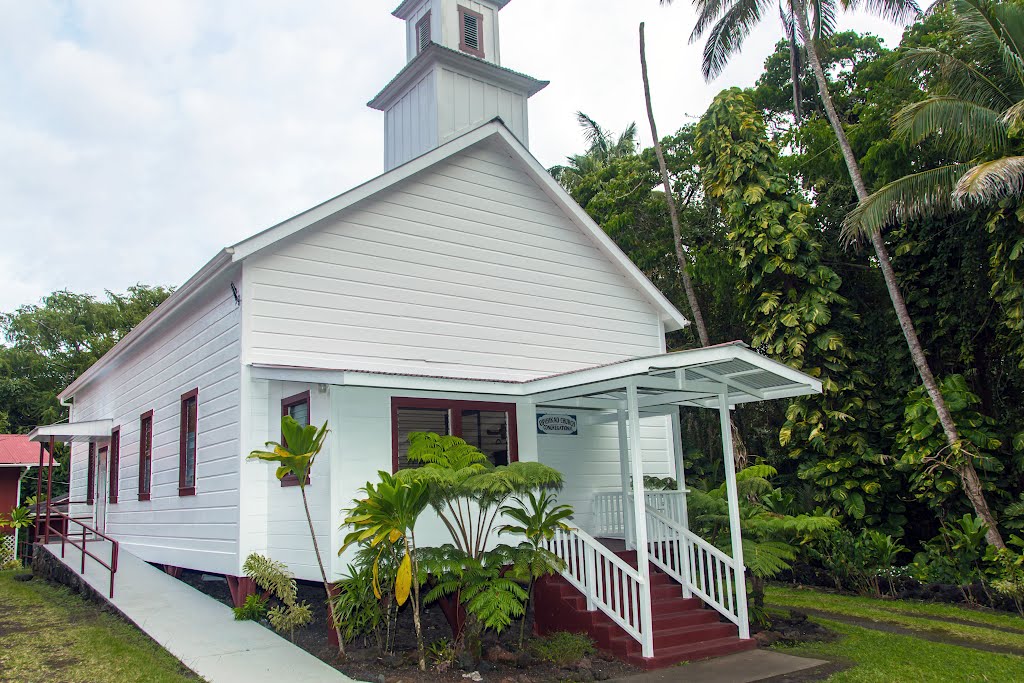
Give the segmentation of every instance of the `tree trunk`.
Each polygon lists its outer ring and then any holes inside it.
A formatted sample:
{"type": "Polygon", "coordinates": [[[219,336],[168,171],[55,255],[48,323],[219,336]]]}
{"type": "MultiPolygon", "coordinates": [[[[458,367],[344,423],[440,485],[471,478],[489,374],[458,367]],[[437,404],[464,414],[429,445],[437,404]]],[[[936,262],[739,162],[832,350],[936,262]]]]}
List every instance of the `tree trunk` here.
{"type": "Polygon", "coordinates": [[[305,477],[300,480],[300,491],[311,536],[314,551],[322,578],[327,598],[327,615],[331,625],[334,629],[338,640],[339,656],[344,659],[346,655],[340,627],[335,622],[333,614],[333,603],[330,587],[319,551],[318,543],[312,521],[304,486],[305,477]]]}
{"type": "Polygon", "coordinates": [[[791,35],[790,44],[790,62],[792,85],[793,111],[795,123],[798,127],[802,120],[802,98],[800,76],[800,66],[799,43],[796,39],[794,28],[790,28],[791,35]]]}
{"type": "Polygon", "coordinates": [[[705,347],[710,344],[708,332],[689,272],[689,259],[683,248],[680,224],[671,182],[656,126],[651,99],[650,88],[645,51],[644,23],[640,23],[640,56],[647,111],[662,180],[668,205],[673,233],[675,254],[680,268],[685,292],[694,320],[701,346],[705,347]]]}
{"type": "MultiPolygon", "coordinates": [[[[875,229],[870,236],[883,277],[912,358],[935,409],[950,447],[956,453],[962,453],[963,462],[956,467],[964,492],[978,515],[988,526],[987,541],[998,548],[1005,548],[1004,543],[986,499],[969,451],[963,448],[955,423],[934,377],[902,294],[880,230],[875,229]]],[[[795,0],[794,9],[804,40],[826,114],[834,130],[859,202],[863,202],[869,195],[859,166],[834,105],[817,49],[817,45],[809,28],[806,6],[802,0],[795,0]]]]}
{"type": "Polygon", "coordinates": [[[416,633],[418,657],[418,666],[421,671],[426,671],[425,652],[421,625],[418,562],[414,562],[416,548],[414,535],[410,532],[410,538],[407,542],[407,551],[410,555],[410,560],[412,568],[413,616],[415,633],[416,633]]]}

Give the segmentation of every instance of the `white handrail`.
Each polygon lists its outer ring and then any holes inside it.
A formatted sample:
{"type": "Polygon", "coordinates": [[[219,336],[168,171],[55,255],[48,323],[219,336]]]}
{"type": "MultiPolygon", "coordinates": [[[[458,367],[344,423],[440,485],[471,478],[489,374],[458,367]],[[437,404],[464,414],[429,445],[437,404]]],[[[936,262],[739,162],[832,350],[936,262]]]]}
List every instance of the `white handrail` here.
{"type": "Polygon", "coordinates": [[[733,558],[673,520],[655,511],[647,509],[648,543],[652,562],[729,620],[740,626],[740,598],[737,593],[737,581],[744,580],[742,568],[737,568],[733,558]]]}
{"type": "Polygon", "coordinates": [[[644,602],[649,610],[651,596],[641,572],[629,564],[587,533],[579,529],[572,529],[568,531],[557,531],[553,539],[542,542],[545,547],[565,562],[562,575],[587,598],[587,610],[599,609],[642,645],[644,640],[641,617],[644,602]]]}

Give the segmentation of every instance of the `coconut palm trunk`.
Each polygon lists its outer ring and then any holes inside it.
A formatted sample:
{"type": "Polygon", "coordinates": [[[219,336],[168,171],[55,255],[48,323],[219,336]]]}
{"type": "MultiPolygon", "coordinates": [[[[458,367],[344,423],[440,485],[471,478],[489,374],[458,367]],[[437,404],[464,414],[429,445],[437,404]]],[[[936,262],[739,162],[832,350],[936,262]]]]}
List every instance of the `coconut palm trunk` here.
{"type": "MultiPolygon", "coordinates": [[[[876,228],[869,235],[889,294],[913,361],[937,413],[950,449],[950,455],[955,458],[954,467],[966,495],[978,516],[988,525],[987,541],[998,548],[1005,548],[1004,543],[986,499],[969,451],[962,442],[955,423],[933,374],[901,291],[880,230],[876,228]]],[[[813,34],[809,25],[806,0],[793,0],[792,5],[818,87],[823,106],[837,139],[859,202],[865,201],[869,195],[857,160],[835,108],[813,34]]]]}

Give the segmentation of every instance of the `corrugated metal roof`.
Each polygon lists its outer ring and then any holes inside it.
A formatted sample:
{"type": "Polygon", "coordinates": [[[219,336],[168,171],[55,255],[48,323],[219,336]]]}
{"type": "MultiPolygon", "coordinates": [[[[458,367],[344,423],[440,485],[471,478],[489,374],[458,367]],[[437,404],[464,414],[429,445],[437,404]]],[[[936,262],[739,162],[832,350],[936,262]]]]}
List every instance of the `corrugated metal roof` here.
{"type": "Polygon", "coordinates": [[[31,441],[28,435],[14,434],[0,434],[0,465],[15,465],[38,466],[39,460],[39,445],[31,441]]]}

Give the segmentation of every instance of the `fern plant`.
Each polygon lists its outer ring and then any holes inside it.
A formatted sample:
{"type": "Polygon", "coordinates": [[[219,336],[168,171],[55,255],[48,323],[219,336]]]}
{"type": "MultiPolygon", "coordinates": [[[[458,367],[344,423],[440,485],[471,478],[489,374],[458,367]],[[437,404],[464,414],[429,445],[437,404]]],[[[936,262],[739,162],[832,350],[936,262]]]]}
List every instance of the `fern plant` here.
{"type": "Polygon", "coordinates": [[[294,629],[305,625],[312,621],[311,607],[306,603],[298,601],[296,581],[285,564],[262,555],[254,553],[248,556],[243,566],[243,570],[259,587],[273,595],[280,603],[269,609],[266,616],[274,629],[280,632],[287,631],[294,640],[294,629]]]}
{"type": "Polygon", "coordinates": [[[233,608],[235,620],[240,621],[258,621],[266,617],[268,612],[268,599],[260,595],[252,594],[247,596],[242,606],[233,608]]]}
{"type": "MultiPolygon", "coordinates": [[[[824,533],[839,526],[838,520],[826,514],[786,514],[771,510],[769,502],[780,497],[769,479],[777,474],[776,468],[763,464],[754,464],[736,473],[736,478],[740,512],[743,558],[751,577],[750,614],[753,622],[766,626],[770,621],[764,609],[764,593],[765,581],[790,568],[801,546],[821,537],[824,533]]],[[[693,488],[687,498],[692,522],[700,534],[728,553],[730,549],[729,518],[726,486],[722,485],[709,491],[693,488]]]]}
{"type": "MultiPolygon", "coordinates": [[[[514,498],[512,503],[502,507],[501,512],[515,523],[502,525],[499,529],[499,534],[512,534],[524,536],[527,542],[519,545],[522,553],[526,555],[525,561],[513,565],[511,572],[513,576],[527,583],[527,607],[532,600],[534,583],[543,576],[555,573],[564,568],[565,562],[541,545],[543,542],[552,540],[558,531],[568,531],[571,527],[566,523],[574,516],[571,506],[558,504],[556,496],[544,490],[536,494],[531,491],[527,495],[514,498]]],[[[519,644],[520,650],[524,644],[526,616],[525,611],[520,623],[519,644]]]]}

